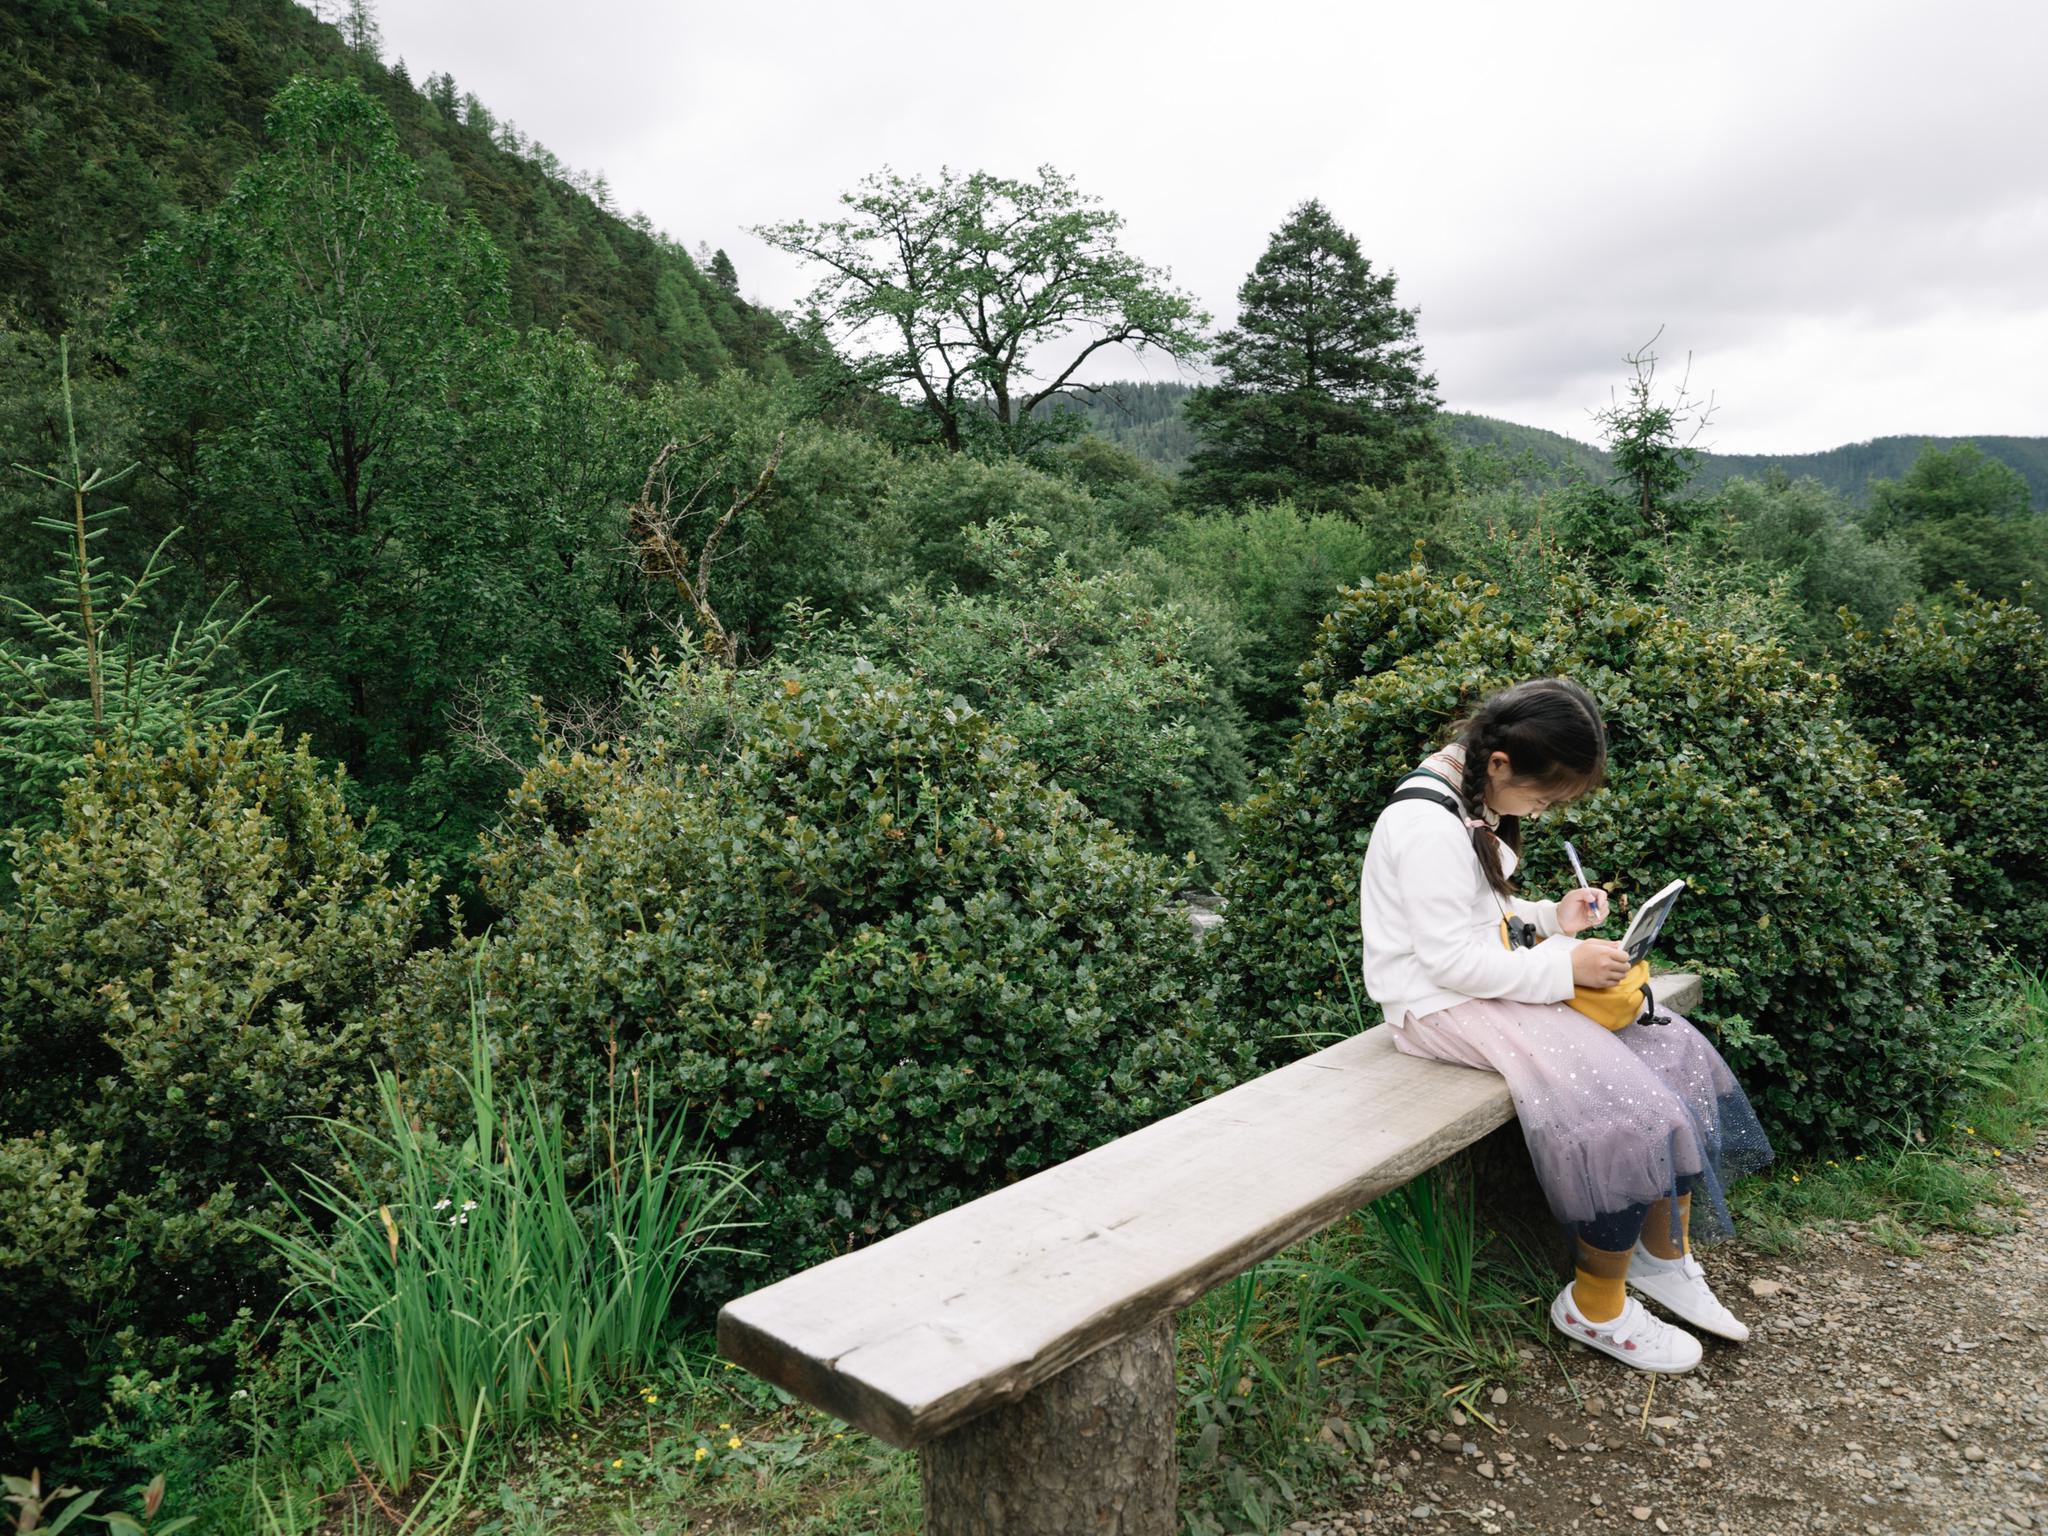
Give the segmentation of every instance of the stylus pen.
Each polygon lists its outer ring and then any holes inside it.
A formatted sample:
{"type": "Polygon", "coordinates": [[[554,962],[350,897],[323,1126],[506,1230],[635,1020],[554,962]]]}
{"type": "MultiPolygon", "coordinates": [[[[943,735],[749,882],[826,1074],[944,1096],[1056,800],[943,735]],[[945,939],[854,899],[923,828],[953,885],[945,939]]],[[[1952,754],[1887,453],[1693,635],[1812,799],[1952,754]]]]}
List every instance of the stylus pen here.
{"type": "MultiPolygon", "coordinates": [[[[1568,839],[1563,845],[1581,888],[1589,888],[1590,886],[1575,848],[1568,839]]],[[[1603,903],[1601,894],[1595,890],[1591,898],[1594,918],[1599,918],[1603,903]]]]}

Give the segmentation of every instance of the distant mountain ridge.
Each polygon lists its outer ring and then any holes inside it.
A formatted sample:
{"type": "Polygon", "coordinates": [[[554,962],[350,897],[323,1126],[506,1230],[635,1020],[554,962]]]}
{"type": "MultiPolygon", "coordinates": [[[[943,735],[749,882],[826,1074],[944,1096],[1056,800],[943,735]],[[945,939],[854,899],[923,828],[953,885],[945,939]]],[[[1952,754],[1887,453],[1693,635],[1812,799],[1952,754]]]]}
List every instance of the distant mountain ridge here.
{"type": "MultiPolygon", "coordinates": [[[[1857,503],[1865,502],[1872,479],[1900,479],[1927,445],[1949,448],[1968,441],[2025,477],[2034,506],[2048,509],[2048,437],[1993,435],[1969,437],[1892,435],[1805,454],[1705,454],[1694,487],[1709,490],[1735,477],[1763,478],[1776,468],[1795,478],[1809,476],[1857,503]]],[[[1066,408],[1078,411],[1095,433],[1118,443],[1165,470],[1178,471],[1196,444],[1179,408],[1193,387],[1179,382],[1142,382],[1105,384],[1098,394],[1070,396],[1066,408]]],[[[1526,454],[1554,475],[1576,472],[1603,478],[1613,473],[1605,450],[1556,432],[1471,413],[1445,412],[1439,419],[1453,444],[1474,448],[1493,446],[1511,458],[1526,454]]]]}

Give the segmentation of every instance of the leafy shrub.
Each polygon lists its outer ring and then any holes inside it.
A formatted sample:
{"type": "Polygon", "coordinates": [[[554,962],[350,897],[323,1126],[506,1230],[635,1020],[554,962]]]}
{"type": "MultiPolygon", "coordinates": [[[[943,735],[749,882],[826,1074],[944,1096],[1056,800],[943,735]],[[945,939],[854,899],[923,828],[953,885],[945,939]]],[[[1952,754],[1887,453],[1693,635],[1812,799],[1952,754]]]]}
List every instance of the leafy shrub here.
{"type": "Polygon", "coordinates": [[[1697,527],[1684,556],[1693,564],[1752,569],[1758,584],[1774,575],[1784,581],[1790,606],[1789,636],[1803,656],[1819,656],[1841,637],[1834,613],[1843,605],[1881,620],[1919,592],[1918,563],[1900,539],[1871,537],[1842,496],[1808,476],[1794,480],[1775,469],[1764,481],[1735,477],[1713,493],[1712,508],[1697,527]]]}
{"type": "Polygon", "coordinates": [[[1318,624],[1343,588],[1372,576],[1378,547],[1372,530],[1339,513],[1304,513],[1289,502],[1235,513],[1183,517],[1168,529],[1163,543],[1164,562],[1175,574],[1174,595],[1191,590],[1207,595],[1231,615],[1243,638],[1244,672],[1238,698],[1261,748],[1274,753],[1294,726],[1299,702],[1299,669],[1313,648],[1318,624]]]}
{"type": "MultiPolygon", "coordinates": [[[[58,828],[13,844],[20,901],[0,911],[0,1073],[11,1085],[0,1133],[50,1127],[49,1156],[63,1144],[101,1144],[84,1188],[95,1217],[91,1329],[60,1314],[38,1318],[32,1328],[50,1372],[94,1373],[80,1353],[124,1323],[146,1335],[209,1342],[241,1306],[270,1296],[272,1266],[235,1217],[269,1205],[262,1173],[316,1160],[316,1139],[294,1115],[335,1111],[373,1050],[377,1000],[396,979],[428,896],[419,886],[386,884],[383,860],[367,851],[344,806],[342,778],[273,736],[234,735],[218,727],[165,754],[102,749],[65,792],[58,828]]],[[[44,1381],[50,1399],[71,1406],[77,1382],[44,1381]]]]}
{"type": "Polygon", "coordinates": [[[1286,1036],[1357,1028],[1357,873],[1372,825],[1397,779],[1442,739],[1449,722],[1493,689],[1532,675],[1569,674],[1593,690],[1605,707],[1612,745],[1609,786],[1570,810],[1562,827],[1525,821],[1524,890],[1561,889],[1571,880],[1557,836],[1574,837],[1625,918],[1629,903],[1682,874],[1691,888],[1659,950],[1663,965],[1698,970],[1709,979],[1701,1015],[1781,1139],[1800,1148],[1874,1133],[1882,1116],[1929,1117],[1948,1099],[1956,1080],[1960,1026],[1942,994],[1977,956],[1950,896],[1948,858],[1929,823],[1842,715],[1834,683],[1797,665],[1780,647],[1742,641],[1570,580],[1544,626],[1509,627],[1492,612],[1490,590],[1461,577],[1445,582],[1418,567],[1345,593],[1310,664],[1306,722],[1287,759],[1237,813],[1240,848],[1228,887],[1232,911],[1218,950],[1224,994],[1265,1032],[1272,1055],[1286,1036]]]}
{"type": "Polygon", "coordinates": [[[1958,587],[1946,606],[1907,606],[1878,634],[1848,623],[1840,671],[1850,710],[1887,764],[1903,778],[1910,799],[1924,810],[1955,855],[1958,904],[1986,920],[1992,941],[2035,970],[2048,966],[2048,872],[2041,857],[2048,838],[2048,628],[2033,608],[1978,597],[1958,587]]]}
{"type": "Polygon", "coordinates": [[[957,695],[990,715],[1047,774],[1146,847],[1215,868],[1220,854],[1220,804],[1247,788],[1241,740],[1233,732],[1237,712],[1213,690],[1197,658],[1206,646],[1195,619],[1175,603],[1148,600],[1133,572],[1121,565],[1086,576],[1051,548],[1051,534],[1008,515],[965,533],[970,561],[987,575],[985,591],[934,593],[921,583],[897,593],[861,627],[835,632],[807,650],[806,656],[865,656],[948,698],[957,695]]]}
{"type": "MultiPolygon", "coordinates": [[[[817,1261],[1173,1111],[1232,1081],[1247,1065],[1240,1044],[1193,986],[1195,944],[1185,917],[1170,908],[1167,869],[1052,785],[976,710],[862,673],[844,687],[812,688],[800,677],[741,679],[682,667],[630,739],[592,751],[550,750],[524,780],[484,860],[486,892],[505,915],[493,933],[421,961],[395,1029],[404,1080],[438,1120],[460,1112],[450,1062],[474,965],[501,1072],[535,1081],[573,1117],[605,1075],[641,1069],[642,1090],[694,1101],[717,1156],[743,1168],[770,1219],[753,1237],[776,1270],[817,1261]]],[[[696,1276],[708,1296],[729,1295],[733,1273],[706,1265],[696,1276]]]]}

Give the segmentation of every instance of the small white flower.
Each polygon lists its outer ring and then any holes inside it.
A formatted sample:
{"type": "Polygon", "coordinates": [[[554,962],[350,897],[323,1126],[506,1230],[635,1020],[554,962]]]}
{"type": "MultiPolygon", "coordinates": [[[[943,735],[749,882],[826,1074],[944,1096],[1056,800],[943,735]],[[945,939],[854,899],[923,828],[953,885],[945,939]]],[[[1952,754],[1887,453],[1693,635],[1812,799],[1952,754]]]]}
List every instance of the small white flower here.
{"type": "Polygon", "coordinates": [[[448,1207],[453,1202],[448,1198],[445,1197],[434,1204],[432,1209],[438,1212],[448,1207]]]}
{"type": "Polygon", "coordinates": [[[458,1217],[460,1224],[466,1225],[468,1220],[468,1216],[466,1213],[462,1213],[458,1217]]]}
{"type": "Polygon", "coordinates": [[[478,1203],[472,1199],[464,1203],[461,1209],[466,1212],[477,1208],[478,1203]]]}
{"type": "Polygon", "coordinates": [[[238,1400],[249,1396],[247,1389],[237,1389],[231,1395],[231,1400],[238,1400]]]}
{"type": "Polygon", "coordinates": [[[447,1218],[447,1224],[454,1225],[458,1223],[459,1217],[455,1215],[452,1215],[447,1218]]]}

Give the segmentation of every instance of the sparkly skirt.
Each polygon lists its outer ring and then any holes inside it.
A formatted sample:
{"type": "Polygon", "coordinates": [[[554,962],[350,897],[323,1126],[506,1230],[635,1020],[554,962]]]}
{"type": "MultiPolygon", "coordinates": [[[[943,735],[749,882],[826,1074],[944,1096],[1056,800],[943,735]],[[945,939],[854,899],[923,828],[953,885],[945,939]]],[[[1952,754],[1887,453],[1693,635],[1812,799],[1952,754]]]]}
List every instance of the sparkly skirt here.
{"type": "Polygon", "coordinates": [[[1571,1225],[1692,1190],[1691,1237],[1698,1243],[1733,1234],[1724,1192],[1728,1183],[1769,1163],[1774,1153],[1746,1095],[1714,1046],[1686,1018],[1660,1005],[1661,1024],[1635,1023],[1613,1033],[1566,1005],[1478,999],[1403,1022],[1392,1030],[1397,1048],[1406,1053],[1499,1072],[1508,1083],[1537,1178],[1558,1221],[1571,1225]]]}

